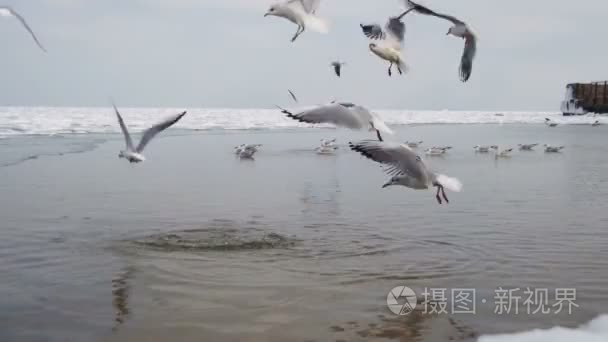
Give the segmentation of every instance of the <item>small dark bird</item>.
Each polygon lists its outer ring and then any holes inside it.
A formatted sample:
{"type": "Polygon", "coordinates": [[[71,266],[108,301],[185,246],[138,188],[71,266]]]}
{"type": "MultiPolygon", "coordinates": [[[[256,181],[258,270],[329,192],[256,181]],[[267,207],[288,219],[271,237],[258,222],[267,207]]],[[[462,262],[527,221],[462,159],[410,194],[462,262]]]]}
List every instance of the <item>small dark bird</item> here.
{"type": "Polygon", "coordinates": [[[335,61],[331,63],[331,65],[334,69],[336,75],[339,77],[341,76],[341,67],[344,65],[346,65],[346,63],[337,61],[335,61]]]}

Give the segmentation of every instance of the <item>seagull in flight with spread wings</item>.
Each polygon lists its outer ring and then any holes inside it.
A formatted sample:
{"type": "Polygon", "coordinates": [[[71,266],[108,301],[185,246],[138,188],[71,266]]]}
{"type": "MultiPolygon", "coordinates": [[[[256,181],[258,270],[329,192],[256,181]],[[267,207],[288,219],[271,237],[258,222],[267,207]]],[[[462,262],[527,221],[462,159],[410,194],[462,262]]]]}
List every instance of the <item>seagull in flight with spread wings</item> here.
{"type": "Polygon", "coordinates": [[[389,62],[388,75],[392,77],[392,66],[395,64],[399,73],[402,74],[407,71],[407,66],[402,57],[401,53],[404,37],[406,30],[405,24],[400,20],[413,9],[409,9],[398,16],[389,18],[384,28],[377,24],[366,25],[360,24],[363,33],[372,41],[369,45],[369,49],[380,58],[389,62]]]}
{"type": "Polygon", "coordinates": [[[137,163],[145,161],[145,158],[142,153],[147,144],[159,133],[171,126],[180,120],[187,112],[185,111],[177,115],[171,117],[155,125],[144,131],[139,143],[135,148],[133,142],[125,124],[118,110],[115,105],[113,105],[115,112],[125,139],[126,146],[126,150],[121,150],[119,154],[119,158],[125,158],[131,163],[137,163]]]}
{"type": "Polygon", "coordinates": [[[420,14],[438,17],[452,22],[454,26],[450,27],[447,33],[463,39],[465,40],[464,50],[462,55],[459,69],[460,81],[465,82],[471,77],[473,62],[476,54],[477,44],[477,37],[466,23],[452,16],[435,12],[425,7],[410,0],[406,0],[409,7],[409,11],[413,11],[420,14]]]}
{"type": "Polygon", "coordinates": [[[46,50],[40,42],[33,31],[28,24],[24,18],[24,17],[10,7],[8,6],[0,6],[0,17],[13,17],[17,18],[24,27],[30,34],[37,45],[42,51],[46,52],[46,50]]]}
{"type": "Polygon", "coordinates": [[[459,180],[442,174],[436,173],[428,169],[422,158],[406,145],[402,144],[370,140],[365,140],[356,143],[350,142],[349,147],[354,151],[358,152],[367,158],[382,164],[386,166],[385,171],[393,177],[381,187],[385,188],[394,185],[399,185],[418,190],[428,189],[431,187],[437,187],[436,198],[439,204],[442,204],[442,199],[449,203],[444,188],[457,192],[461,191],[462,185],[459,180]]]}
{"type": "Polygon", "coordinates": [[[308,28],[314,31],[322,33],[327,33],[329,30],[328,23],[323,19],[316,15],[321,0],[288,0],[281,3],[276,3],[270,7],[264,16],[273,16],[282,17],[298,25],[298,28],[291,40],[293,42],[308,28]]]}

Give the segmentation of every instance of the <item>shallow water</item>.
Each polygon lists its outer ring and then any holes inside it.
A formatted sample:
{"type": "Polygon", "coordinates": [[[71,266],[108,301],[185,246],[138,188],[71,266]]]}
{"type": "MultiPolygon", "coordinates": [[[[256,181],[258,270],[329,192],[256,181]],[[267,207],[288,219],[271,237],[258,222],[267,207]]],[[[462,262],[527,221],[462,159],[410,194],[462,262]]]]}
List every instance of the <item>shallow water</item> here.
{"type": "Polygon", "coordinates": [[[345,130],[313,129],[191,132],[176,130],[152,142],[144,164],[130,165],[116,157],[123,140],[116,134],[67,135],[60,138],[23,136],[2,139],[0,162],[0,275],[0,340],[56,341],[75,340],[140,341],[156,340],[299,341],[414,339],[422,341],[469,340],[480,334],[509,332],[556,325],[577,326],[607,310],[608,245],[606,199],[608,191],[606,128],[567,124],[551,130],[543,125],[429,125],[397,127],[397,136],[403,140],[425,140],[424,145],[454,145],[446,157],[426,158],[434,169],[459,178],[465,184],[463,193],[448,193],[450,205],[437,205],[433,192],[380,187],[388,179],[379,166],[348,150],[346,142],[374,136],[345,130]],[[417,311],[405,317],[394,316],[386,307],[386,297],[391,288],[403,284],[420,293],[426,288],[476,288],[477,314],[428,315],[417,311]],[[577,288],[576,307],[572,314],[494,314],[494,290],[498,288],[577,288]],[[567,146],[563,153],[519,152],[504,161],[472,152],[475,144],[511,145],[534,142],[567,146]],[[265,145],[254,161],[235,160],[231,147],[242,143],[260,143],[265,145]],[[334,156],[318,156],[312,150],[324,137],[337,137],[342,149],[334,156]]]}

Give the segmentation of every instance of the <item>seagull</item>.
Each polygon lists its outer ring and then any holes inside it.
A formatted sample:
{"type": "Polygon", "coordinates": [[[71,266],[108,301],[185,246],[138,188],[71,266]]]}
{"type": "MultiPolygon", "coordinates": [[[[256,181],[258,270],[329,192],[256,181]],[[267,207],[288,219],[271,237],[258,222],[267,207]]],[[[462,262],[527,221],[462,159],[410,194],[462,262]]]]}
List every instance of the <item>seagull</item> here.
{"type": "Polygon", "coordinates": [[[246,144],[241,144],[241,145],[234,147],[234,151],[236,155],[239,155],[244,148],[245,148],[246,144]]]}
{"type": "Polygon", "coordinates": [[[519,150],[526,151],[531,151],[539,144],[535,143],[533,144],[518,144],[519,148],[519,150]]]}
{"type": "Polygon", "coordinates": [[[425,150],[425,153],[428,155],[433,156],[437,156],[446,154],[449,149],[451,149],[451,147],[447,146],[449,147],[432,147],[425,150]]]}
{"type": "Polygon", "coordinates": [[[558,126],[558,123],[554,122],[550,119],[549,118],[545,118],[545,124],[550,127],[554,127],[558,126]]]}
{"type": "Polygon", "coordinates": [[[511,156],[510,154],[513,150],[513,148],[510,148],[499,151],[498,147],[497,146],[493,146],[493,148],[495,152],[495,157],[496,159],[501,158],[510,158],[511,156]]]}
{"type": "Polygon", "coordinates": [[[242,159],[253,159],[254,154],[257,153],[262,145],[258,144],[259,145],[247,145],[243,148],[242,148],[238,154],[241,160],[242,159]]]}
{"type": "Polygon", "coordinates": [[[332,68],[333,67],[335,73],[339,78],[341,75],[341,67],[344,65],[346,65],[346,63],[338,61],[335,61],[331,63],[332,68]]]}
{"type": "Polygon", "coordinates": [[[27,23],[25,19],[17,12],[10,7],[8,6],[0,6],[0,17],[14,17],[18,19],[24,27],[30,34],[39,48],[44,52],[48,52],[46,50],[40,42],[33,31],[27,23]]]}
{"type": "Polygon", "coordinates": [[[601,125],[602,124],[598,121],[600,120],[596,120],[595,122],[591,124],[592,127],[596,127],[601,125]]]}
{"type": "Polygon", "coordinates": [[[293,42],[304,32],[306,28],[322,33],[327,33],[329,29],[327,23],[316,15],[316,12],[319,6],[321,0],[288,0],[284,2],[275,4],[271,6],[264,16],[273,16],[282,17],[298,25],[298,29],[290,41],[293,42]]]}
{"type": "Polygon", "coordinates": [[[561,151],[564,147],[565,146],[553,146],[545,144],[544,146],[545,148],[545,152],[548,153],[556,153],[561,151]]]}
{"type": "Polygon", "coordinates": [[[476,145],[475,147],[474,145],[475,152],[482,153],[487,153],[492,149],[497,149],[497,146],[493,145],[489,146],[484,146],[476,145]]]}
{"type": "Polygon", "coordinates": [[[115,105],[113,105],[116,114],[123,134],[125,139],[126,146],[126,150],[121,150],[118,156],[126,159],[131,163],[137,163],[145,161],[145,158],[142,153],[147,144],[159,133],[171,126],[180,120],[187,112],[185,111],[177,115],[171,117],[162,122],[155,125],[144,131],[139,143],[135,149],[131,137],[119,112],[115,105]]]}
{"type": "Polygon", "coordinates": [[[418,148],[420,144],[424,143],[422,142],[424,141],[414,142],[408,142],[406,141],[405,143],[408,147],[413,148],[418,148]]]}
{"type": "Polygon", "coordinates": [[[315,148],[315,150],[317,153],[318,154],[334,154],[338,148],[337,146],[322,146],[315,148]]]}
{"type": "Polygon", "coordinates": [[[246,150],[249,150],[255,152],[253,153],[257,152],[262,145],[260,144],[242,144],[240,145],[235,147],[235,154],[237,155],[241,155],[242,152],[246,150]]]}
{"type": "Polygon", "coordinates": [[[417,156],[415,152],[405,144],[401,144],[369,140],[365,140],[355,143],[348,143],[351,149],[376,162],[386,165],[385,171],[393,177],[381,187],[385,188],[392,185],[400,185],[414,189],[429,189],[429,187],[437,187],[436,198],[440,205],[442,200],[440,193],[445,201],[449,204],[444,188],[458,192],[463,188],[461,182],[457,179],[433,172],[429,170],[420,156],[417,156]]]}
{"type": "Polygon", "coordinates": [[[283,114],[297,121],[314,124],[323,123],[330,123],[339,126],[352,129],[368,129],[376,131],[378,139],[382,141],[380,132],[388,134],[393,134],[393,132],[384,122],[377,113],[372,112],[364,107],[351,103],[332,103],[323,105],[295,114],[287,110],[277,106],[283,114]]]}
{"type": "Polygon", "coordinates": [[[291,97],[294,101],[294,102],[298,103],[298,100],[294,93],[290,90],[288,88],[288,91],[291,97]]]}
{"type": "Polygon", "coordinates": [[[331,147],[335,146],[336,140],[336,138],[334,138],[330,140],[326,139],[321,139],[321,147],[331,147]]]}
{"type": "Polygon", "coordinates": [[[397,64],[397,69],[400,75],[407,72],[408,68],[401,55],[402,46],[406,29],[405,25],[401,20],[405,15],[411,11],[411,9],[404,12],[400,15],[396,17],[390,17],[385,25],[384,30],[379,24],[366,25],[360,24],[363,34],[373,41],[369,44],[369,49],[377,56],[389,62],[388,75],[392,77],[392,68],[393,64],[397,64]]]}
{"type": "Polygon", "coordinates": [[[438,13],[431,10],[410,0],[406,0],[410,9],[420,14],[438,17],[452,22],[455,25],[448,29],[447,35],[453,35],[465,40],[464,48],[459,69],[460,79],[462,82],[466,82],[471,77],[473,62],[476,54],[477,38],[476,36],[466,23],[452,16],[438,13]]]}

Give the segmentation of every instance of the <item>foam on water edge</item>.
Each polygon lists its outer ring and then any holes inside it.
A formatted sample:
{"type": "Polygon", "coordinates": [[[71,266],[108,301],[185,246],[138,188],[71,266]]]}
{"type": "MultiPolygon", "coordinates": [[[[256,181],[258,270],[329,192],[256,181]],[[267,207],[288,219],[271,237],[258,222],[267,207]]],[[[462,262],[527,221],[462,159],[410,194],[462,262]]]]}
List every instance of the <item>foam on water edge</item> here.
{"type": "Polygon", "coordinates": [[[604,342],[608,341],[608,314],[604,314],[599,316],[588,323],[576,328],[571,328],[555,327],[543,330],[537,329],[529,331],[510,334],[480,336],[477,342],[563,342],[569,342],[573,341],[580,342],[604,342]]]}
{"type": "MultiPolygon", "coordinates": [[[[119,129],[115,116],[111,108],[0,107],[0,136],[29,135],[79,134],[88,133],[118,133],[119,129]]],[[[134,132],[142,130],[161,119],[187,109],[189,113],[186,117],[175,125],[175,128],[197,130],[223,129],[228,130],[267,129],[280,129],[310,126],[287,118],[275,109],[233,109],[167,108],[122,108],[121,112],[129,128],[134,132]]],[[[376,110],[389,125],[428,124],[542,124],[547,116],[561,124],[589,124],[596,120],[608,124],[608,117],[597,118],[588,116],[564,117],[557,112],[500,112],[478,111],[426,111],[376,110]]]]}

